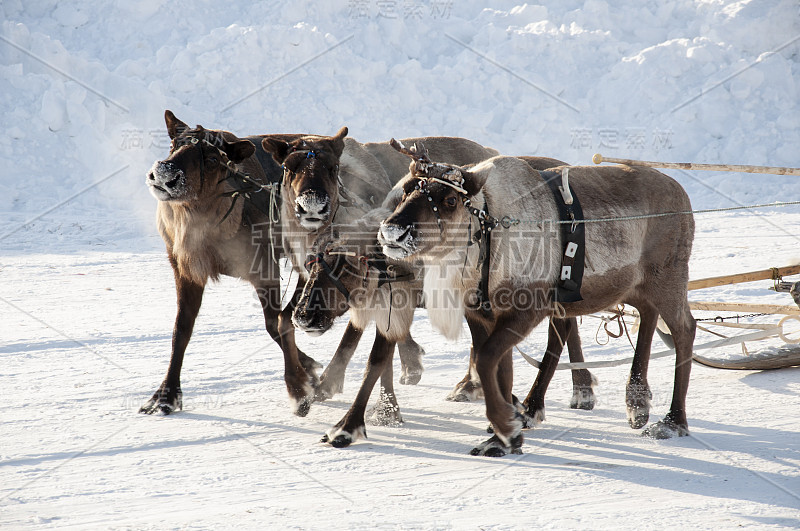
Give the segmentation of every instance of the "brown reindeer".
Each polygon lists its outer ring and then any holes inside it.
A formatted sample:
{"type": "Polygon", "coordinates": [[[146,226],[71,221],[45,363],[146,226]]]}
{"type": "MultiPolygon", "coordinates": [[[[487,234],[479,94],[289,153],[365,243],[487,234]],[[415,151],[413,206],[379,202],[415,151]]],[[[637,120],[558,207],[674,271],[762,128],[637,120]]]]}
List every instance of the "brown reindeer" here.
{"type": "MultiPolygon", "coordinates": [[[[575,409],[592,410],[595,403],[593,387],[598,384],[596,378],[586,369],[575,369],[571,371],[573,382],[573,394],[570,401],[570,408],[575,409]]],[[[481,398],[483,393],[475,366],[475,351],[471,348],[469,368],[467,373],[448,395],[447,400],[462,402],[471,401],[481,398]]],[[[562,336],[555,328],[550,330],[548,341],[553,346],[565,341],[568,347],[569,358],[572,363],[580,363],[584,361],[576,318],[569,318],[565,324],[566,330],[562,336]]],[[[401,201],[407,184],[416,182],[417,177],[409,173],[404,179],[397,183],[384,201],[383,207],[394,210],[401,201]]],[[[568,164],[554,158],[542,157],[522,156],[518,159],[525,161],[533,170],[545,170],[559,166],[568,164]]],[[[393,146],[396,151],[412,157],[416,155],[415,148],[426,149],[423,144],[410,144],[405,140],[393,146]],[[405,145],[412,145],[410,150],[405,145]]],[[[542,405],[534,421],[534,425],[545,420],[543,399],[542,405]]],[[[484,333],[482,327],[478,327],[474,330],[470,327],[473,335],[484,333]]]]}
{"type": "MultiPolygon", "coordinates": [[[[554,303],[554,288],[561,277],[562,237],[559,230],[548,230],[559,216],[556,203],[541,174],[516,157],[496,157],[470,168],[434,163],[421,152],[410,165],[417,182],[407,182],[401,204],[382,224],[378,235],[385,254],[391,258],[421,260],[424,264],[424,293],[431,324],[447,335],[452,335],[463,317],[485,329],[485,341],[474,344],[476,368],[484,390],[487,416],[496,434],[472,450],[473,455],[501,456],[508,452],[521,453],[523,418],[512,405],[511,351],[539,322],[560,310],[563,316],[572,317],[600,311],[622,302],[638,308],[642,319],[626,393],[627,417],[631,428],[642,428],[649,418],[650,392],[647,377],[650,348],[659,313],[672,331],[677,353],[672,404],[664,419],[648,427],[643,434],[657,438],[689,434],[684,402],[688,388],[695,326],[687,301],[688,263],[695,228],[689,199],[679,183],[656,170],[640,167],[569,167],[570,182],[587,219],[618,218],[609,222],[585,223],[586,268],[578,302],[554,303]],[[494,230],[489,251],[492,265],[488,279],[489,315],[474,307],[475,293],[480,283],[479,248],[466,245],[465,233],[478,219],[494,230]],[[684,213],[659,217],[636,217],[663,213],[684,213]],[[492,222],[505,218],[507,227],[492,222]]],[[[551,352],[549,346],[540,371],[544,391],[555,369],[561,348],[551,352]]],[[[532,390],[525,402],[526,416],[535,418],[542,404],[532,390]]],[[[552,324],[564,338],[566,321],[553,320],[552,324]]]]}
{"type": "MultiPolygon", "coordinates": [[[[395,343],[407,337],[421,294],[421,284],[417,276],[417,268],[411,264],[389,259],[382,254],[375,236],[381,220],[390,214],[391,210],[383,208],[373,210],[358,220],[345,224],[332,224],[327,232],[319,235],[309,251],[311,257],[307,262],[309,277],[293,316],[295,326],[309,333],[319,334],[329,330],[335,319],[349,309],[351,313],[350,325],[362,330],[373,320],[376,324],[376,336],[360,390],[351,408],[341,420],[327,432],[323,440],[336,447],[345,447],[366,434],[365,414],[368,401],[379,374],[381,378],[381,395],[373,417],[378,423],[395,425],[403,422],[392,385],[391,360],[395,343]]],[[[574,392],[571,406],[590,410],[594,406],[593,378],[587,369],[573,371],[574,392]]],[[[570,337],[570,357],[573,362],[583,361],[578,334],[565,332],[561,337],[570,337]]],[[[546,158],[524,157],[532,167],[549,167],[561,161],[546,158]]],[[[484,328],[469,322],[474,341],[482,342],[485,334],[484,328]]],[[[465,378],[476,389],[481,388],[473,369],[465,378]]],[[[304,165],[313,165],[306,155],[293,171],[300,171],[304,165]]],[[[554,343],[560,339],[554,329],[549,340],[554,343]]],[[[543,421],[544,407],[536,421],[543,421]]],[[[386,202],[395,202],[391,193],[386,202]]],[[[577,328],[573,317],[568,321],[577,328]]]]}
{"type": "MultiPolygon", "coordinates": [[[[283,245],[298,272],[306,279],[308,275],[303,267],[317,239],[326,235],[333,223],[344,224],[354,221],[379,204],[390,191],[391,185],[399,181],[407,172],[407,159],[385,143],[360,144],[347,136],[348,130],[344,127],[333,137],[307,135],[290,141],[283,135],[266,135],[262,141],[262,146],[284,170],[281,187],[282,207],[281,217],[283,245]]],[[[337,350],[321,377],[315,396],[315,400],[324,400],[342,391],[345,369],[363,333],[363,328],[349,323],[337,350]]],[[[425,142],[433,155],[454,164],[469,164],[495,156],[497,152],[466,139],[446,137],[406,138],[410,142],[425,142]]],[[[400,384],[417,384],[423,371],[421,356],[425,352],[406,331],[406,337],[397,338],[402,370],[400,384]]],[[[293,349],[294,341],[291,321],[282,317],[279,326],[286,345],[293,349]]],[[[391,366],[382,380],[386,389],[391,389],[391,366]]],[[[291,307],[298,301],[294,297],[291,307]]]]}
{"type": "MultiPolygon", "coordinates": [[[[259,137],[238,138],[230,132],[189,127],[167,109],[165,116],[167,130],[172,142],[169,156],[165,160],[156,162],[147,174],[146,183],[158,201],[157,218],[158,229],[166,244],[168,256],[175,275],[178,309],[173,334],[171,359],[165,380],[140,412],[169,414],[182,408],[180,376],[185,351],[191,336],[206,284],[224,275],[242,278],[253,285],[261,302],[267,331],[280,346],[281,338],[277,325],[281,307],[278,262],[272,258],[280,255],[280,245],[276,246],[271,229],[280,230],[274,222],[277,205],[271,204],[270,191],[263,188],[280,179],[279,168],[264,155],[259,137]]],[[[297,404],[303,404],[314,371],[321,366],[298,349],[284,349],[286,367],[285,378],[290,395],[297,404]]]]}

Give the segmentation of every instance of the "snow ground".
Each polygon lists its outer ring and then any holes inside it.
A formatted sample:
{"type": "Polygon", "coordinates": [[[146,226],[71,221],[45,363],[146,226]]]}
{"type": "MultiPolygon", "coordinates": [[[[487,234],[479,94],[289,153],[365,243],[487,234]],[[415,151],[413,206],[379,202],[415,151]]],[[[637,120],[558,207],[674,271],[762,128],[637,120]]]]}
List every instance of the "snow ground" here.
{"type": "MultiPolygon", "coordinates": [[[[0,5],[0,112],[4,126],[0,141],[0,387],[5,408],[0,425],[0,525],[4,528],[482,528],[800,528],[800,368],[771,371],[721,371],[694,365],[688,400],[691,437],[665,441],[644,440],[626,426],[624,407],[625,368],[598,369],[598,404],[593,412],[569,410],[570,378],[559,372],[550,389],[546,424],[527,434],[523,455],[494,460],[465,455],[486,434],[482,403],[447,403],[443,398],[466,369],[467,337],[450,344],[433,332],[419,311],[414,336],[426,348],[425,373],[418,387],[396,387],[406,424],[399,428],[368,427],[369,438],[341,451],[317,443],[323,432],[343,415],[355,395],[368,350],[366,338],[350,366],[344,395],[314,406],[306,419],[291,416],[283,383],[281,353],[265,332],[256,300],[247,286],[231,278],[209,288],[183,368],[184,412],[166,418],[137,415],[166,372],[175,301],[172,275],[153,224],[155,202],[142,184],[146,168],[164,155],[163,110],[171,107],[183,121],[245,133],[285,131],[331,133],[344,124],[361,141],[429,133],[467,136],[510,154],[540,154],[586,164],[594,152],[632,158],[800,166],[800,9],[794,0],[718,2],[680,0],[655,7],[632,1],[575,0],[537,5],[459,1],[216,4],[161,1],[63,4],[50,0],[26,3],[11,0],[0,5]]],[[[698,215],[692,279],[798,263],[799,207],[698,215]]],[[[797,177],[670,172],[686,187],[696,209],[797,200],[797,177]]],[[[765,282],[693,292],[692,299],[790,304],[788,295],[769,292],[765,282]]],[[[588,360],[614,359],[631,354],[626,340],[595,344],[596,322],[587,318],[580,329],[588,360]]],[[[653,421],[666,412],[671,394],[672,360],[652,361],[653,421]]],[[[342,323],[322,338],[298,336],[301,347],[325,363],[344,327],[342,323]]],[[[524,395],[535,371],[518,358],[514,391],[524,395]]],[[[520,346],[531,355],[543,351],[545,332],[538,330],[520,346]]]]}

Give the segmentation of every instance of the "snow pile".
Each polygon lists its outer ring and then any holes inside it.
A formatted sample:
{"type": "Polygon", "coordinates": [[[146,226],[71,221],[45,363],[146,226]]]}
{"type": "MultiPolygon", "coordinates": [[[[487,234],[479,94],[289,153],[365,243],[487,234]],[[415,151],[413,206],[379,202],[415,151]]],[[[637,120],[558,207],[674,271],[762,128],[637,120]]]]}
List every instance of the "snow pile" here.
{"type": "MultiPolygon", "coordinates": [[[[345,124],[362,141],[414,135],[457,135],[471,138],[510,154],[541,154],[587,165],[593,152],[632,158],[800,166],[800,99],[798,92],[800,18],[795,0],[726,3],[683,0],[656,7],[638,2],[568,1],[546,6],[502,2],[493,10],[474,0],[397,2],[258,3],[239,6],[162,1],[101,3],[89,1],[76,9],[54,2],[4,2],[0,38],[0,106],[5,133],[0,139],[2,233],[104,178],[109,180],[70,202],[74,210],[116,219],[112,233],[138,234],[150,231],[154,204],[141,181],[148,166],[167,152],[162,110],[172,108],[182,120],[241,133],[304,131],[330,134],[345,124]]],[[[678,174],[698,208],[784,199],[792,178],[707,174],[678,174]]],[[[50,215],[33,226],[52,231],[55,223],[50,215]]],[[[14,236],[24,240],[30,228],[14,236]]]]}

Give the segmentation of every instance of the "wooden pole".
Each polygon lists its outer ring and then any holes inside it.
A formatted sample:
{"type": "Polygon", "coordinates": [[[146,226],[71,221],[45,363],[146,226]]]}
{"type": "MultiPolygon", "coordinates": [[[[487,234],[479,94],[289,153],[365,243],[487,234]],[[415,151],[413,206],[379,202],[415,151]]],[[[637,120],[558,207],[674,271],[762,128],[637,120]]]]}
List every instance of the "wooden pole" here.
{"type": "Polygon", "coordinates": [[[732,303],[718,302],[690,301],[689,305],[692,310],[738,312],[745,311],[755,313],[764,313],[784,315],[795,315],[800,314],[800,307],[787,305],[748,303],[732,303]]]}
{"type": "Polygon", "coordinates": [[[659,168],[713,171],[725,171],[749,173],[755,173],[800,176],[800,168],[759,166],[745,165],[713,164],[683,163],[661,162],[645,161],[630,159],[624,159],[605,157],[598,153],[594,155],[592,159],[595,164],[599,164],[603,162],[622,164],[633,166],[643,166],[659,168]]]}
{"type": "Polygon", "coordinates": [[[789,275],[800,274],[800,264],[796,265],[757,271],[709,278],[689,281],[688,286],[688,290],[693,290],[732,284],[762,280],[766,280],[789,275]]]}

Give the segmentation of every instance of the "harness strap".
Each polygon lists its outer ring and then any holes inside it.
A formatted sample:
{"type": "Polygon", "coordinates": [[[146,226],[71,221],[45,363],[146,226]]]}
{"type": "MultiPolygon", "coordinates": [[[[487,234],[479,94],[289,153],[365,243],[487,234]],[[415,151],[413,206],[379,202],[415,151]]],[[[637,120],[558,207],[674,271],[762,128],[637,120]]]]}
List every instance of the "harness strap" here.
{"type": "Polygon", "coordinates": [[[350,293],[338,277],[334,275],[332,270],[324,259],[324,253],[319,253],[305,263],[307,270],[315,263],[320,263],[323,270],[328,278],[334,285],[345,297],[348,302],[350,301],[350,293]]]}
{"type": "Polygon", "coordinates": [[[585,224],[580,222],[584,220],[581,204],[570,185],[569,194],[562,193],[563,187],[559,186],[562,181],[560,173],[553,171],[541,171],[540,175],[551,188],[561,221],[569,222],[561,225],[562,241],[565,247],[559,277],[556,288],[556,302],[565,303],[575,302],[583,300],[580,291],[583,277],[585,262],[585,224]],[[565,202],[565,196],[573,198],[571,205],[565,202]]]}
{"type": "Polygon", "coordinates": [[[397,276],[392,275],[390,269],[392,265],[387,263],[386,257],[382,258],[369,258],[366,262],[369,267],[372,267],[379,271],[378,282],[378,286],[379,288],[386,284],[394,282],[409,281],[414,280],[415,276],[413,273],[409,273],[397,276]]]}
{"type": "Polygon", "coordinates": [[[489,299],[489,278],[491,254],[491,233],[496,221],[488,213],[488,205],[485,201],[483,211],[491,220],[488,224],[485,220],[479,218],[481,226],[480,231],[480,251],[479,260],[481,263],[481,277],[478,286],[477,294],[479,310],[487,317],[491,317],[492,313],[491,303],[489,299]]]}

